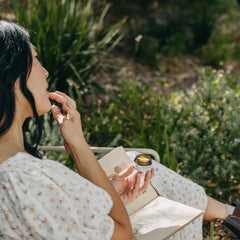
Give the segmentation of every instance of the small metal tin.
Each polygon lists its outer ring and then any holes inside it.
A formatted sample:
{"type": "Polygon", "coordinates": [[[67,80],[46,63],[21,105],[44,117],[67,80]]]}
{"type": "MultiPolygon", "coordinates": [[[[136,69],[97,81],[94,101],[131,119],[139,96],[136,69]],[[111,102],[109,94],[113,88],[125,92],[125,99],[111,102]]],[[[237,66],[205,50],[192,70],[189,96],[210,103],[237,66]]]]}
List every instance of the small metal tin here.
{"type": "Polygon", "coordinates": [[[146,172],[152,168],[152,161],[150,156],[145,154],[139,154],[135,157],[134,161],[134,165],[136,170],[140,171],[145,173],[146,172]]]}

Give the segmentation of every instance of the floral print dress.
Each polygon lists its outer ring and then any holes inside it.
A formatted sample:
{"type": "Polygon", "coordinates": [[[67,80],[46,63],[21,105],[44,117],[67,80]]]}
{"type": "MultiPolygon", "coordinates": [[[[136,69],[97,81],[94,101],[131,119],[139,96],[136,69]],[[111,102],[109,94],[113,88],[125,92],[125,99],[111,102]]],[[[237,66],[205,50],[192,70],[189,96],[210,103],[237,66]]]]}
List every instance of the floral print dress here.
{"type": "MultiPolygon", "coordinates": [[[[162,165],[155,161],[153,161],[153,167],[155,170],[155,174],[153,178],[151,183],[157,191],[160,196],[179,202],[184,204],[204,211],[206,207],[207,203],[207,196],[203,188],[197,184],[183,177],[177,173],[162,165]]],[[[181,230],[172,235],[168,240],[203,240],[202,233],[202,228],[203,214],[201,216],[190,223],[181,230]]],[[[128,155],[133,161],[138,153],[140,152],[130,151],[129,150],[128,155]]]]}
{"type": "Polygon", "coordinates": [[[110,239],[113,233],[114,225],[113,219],[108,214],[112,206],[112,199],[104,190],[98,187],[76,173],[59,163],[51,160],[40,160],[26,153],[17,153],[16,155],[3,162],[0,167],[0,239],[14,239],[18,240],[22,239],[51,240],[105,240],[110,239]]]}

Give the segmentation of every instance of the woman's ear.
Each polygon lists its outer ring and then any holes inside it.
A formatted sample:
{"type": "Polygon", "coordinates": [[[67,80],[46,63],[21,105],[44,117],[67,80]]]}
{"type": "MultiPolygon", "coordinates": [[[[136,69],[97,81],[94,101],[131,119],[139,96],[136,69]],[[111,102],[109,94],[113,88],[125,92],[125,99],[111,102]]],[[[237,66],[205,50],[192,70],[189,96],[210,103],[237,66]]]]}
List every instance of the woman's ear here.
{"type": "Polygon", "coordinates": [[[14,84],[14,90],[20,89],[20,78],[18,78],[14,84]]]}
{"type": "Polygon", "coordinates": [[[16,102],[22,102],[25,98],[21,90],[20,85],[20,78],[18,78],[14,84],[14,89],[13,89],[14,91],[16,102]]]}

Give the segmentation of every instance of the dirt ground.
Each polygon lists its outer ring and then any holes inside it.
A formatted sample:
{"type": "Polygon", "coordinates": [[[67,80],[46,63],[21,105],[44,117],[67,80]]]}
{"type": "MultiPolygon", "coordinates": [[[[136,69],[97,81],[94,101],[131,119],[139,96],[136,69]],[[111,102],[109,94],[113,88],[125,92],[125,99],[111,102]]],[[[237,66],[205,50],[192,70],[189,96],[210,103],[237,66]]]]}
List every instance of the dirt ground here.
{"type": "Polygon", "coordinates": [[[191,56],[184,56],[181,58],[173,58],[163,57],[159,68],[154,68],[145,63],[141,62],[141,60],[132,59],[126,56],[118,56],[114,55],[110,58],[106,59],[98,72],[97,71],[96,78],[97,82],[105,84],[111,86],[116,86],[120,84],[124,80],[132,80],[138,82],[143,82],[151,84],[153,91],[160,92],[169,89],[169,86],[174,87],[183,87],[190,88],[197,80],[199,75],[202,68],[198,59],[191,56]]]}
{"type": "MultiPolygon", "coordinates": [[[[216,223],[214,226],[214,232],[213,239],[216,240],[237,240],[238,238],[230,231],[220,223],[216,223]]],[[[203,224],[203,240],[210,240],[210,223],[204,221],[203,224]]]]}

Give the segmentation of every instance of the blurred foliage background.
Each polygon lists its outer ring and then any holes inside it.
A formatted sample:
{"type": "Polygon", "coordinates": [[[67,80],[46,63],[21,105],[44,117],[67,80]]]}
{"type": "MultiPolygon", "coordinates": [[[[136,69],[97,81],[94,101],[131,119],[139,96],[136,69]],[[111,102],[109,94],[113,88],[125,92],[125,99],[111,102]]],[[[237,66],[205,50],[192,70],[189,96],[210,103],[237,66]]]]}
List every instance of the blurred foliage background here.
{"type": "MultiPolygon", "coordinates": [[[[50,90],[58,89],[65,92],[75,99],[82,116],[83,127],[87,141],[94,146],[110,146],[143,147],[152,148],[159,152],[162,163],[203,186],[209,195],[221,200],[227,201],[233,198],[239,200],[240,186],[239,182],[240,161],[240,114],[239,110],[240,102],[239,96],[240,92],[238,66],[233,70],[228,64],[240,61],[240,47],[239,42],[240,26],[239,22],[240,10],[237,1],[231,0],[180,0],[165,1],[161,0],[117,0],[98,1],[76,0],[12,0],[0,2],[2,19],[11,19],[29,29],[33,43],[37,47],[39,58],[50,74],[49,80],[50,90]],[[197,77],[191,82],[191,86],[178,85],[166,78],[153,78],[148,81],[143,81],[119,75],[120,81],[106,84],[104,77],[99,81],[99,72],[111,73],[115,68],[121,71],[115,61],[116,56],[124,58],[124,65],[131,63],[148,65],[152,71],[168,72],[169,68],[165,59],[177,59],[181,62],[188,55],[198,59],[197,77]],[[161,84],[157,91],[153,90],[153,83],[161,84]]],[[[43,116],[44,134],[41,145],[56,145],[63,144],[56,124],[49,115],[43,116]]],[[[61,161],[69,167],[74,168],[73,160],[64,153],[47,153],[46,156],[61,161]]],[[[31,140],[35,138],[34,122],[30,120],[28,136],[31,140]]]]}
{"type": "Polygon", "coordinates": [[[135,45],[134,36],[141,34],[143,38],[138,47],[137,56],[145,59],[150,63],[154,65],[158,64],[159,58],[158,54],[161,53],[173,56],[181,56],[182,54],[191,53],[197,54],[205,63],[209,63],[213,65],[217,65],[221,62],[232,56],[238,46],[236,41],[239,37],[239,33],[235,29],[239,15],[237,1],[233,0],[228,1],[222,0],[204,1],[190,0],[177,0],[165,1],[161,0],[155,1],[154,0],[148,1],[119,1],[109,0],[113,5],[112,11],[114,16],[129,16],[128,25],[127,41],[131,41],[135,45]]]}

